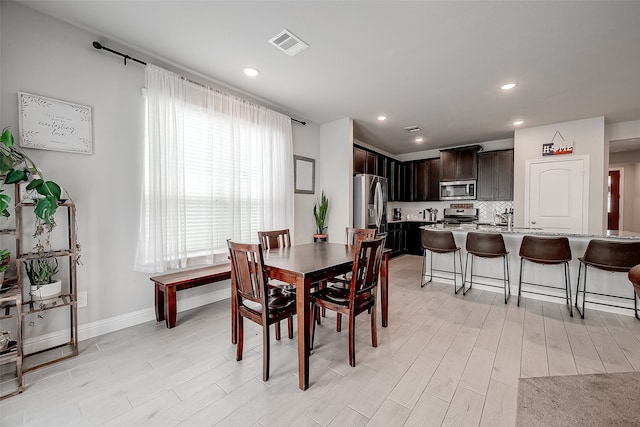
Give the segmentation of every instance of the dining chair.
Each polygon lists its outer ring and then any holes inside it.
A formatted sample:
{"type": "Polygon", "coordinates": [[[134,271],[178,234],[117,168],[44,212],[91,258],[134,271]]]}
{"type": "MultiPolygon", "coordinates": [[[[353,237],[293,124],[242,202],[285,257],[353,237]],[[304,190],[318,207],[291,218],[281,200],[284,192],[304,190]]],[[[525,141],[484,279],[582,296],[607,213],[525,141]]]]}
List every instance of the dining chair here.
{"type": "MultiPolygon", "coordinates": [[[[355,252],[350,285],[348,289],[330,286],[312,294],[311,298],[315,316],[321,307],[334,311],[339,315],[343,314],[349,317],[349,365],[355,366],[355,317],[365,311],[370,311],[372,347],[377,347],[376,313],[376,296],[385,238],[381,237],[370,240],[357,240],[355,244],[355,252]]],[[[316,323],[311,321],[311,349],[313,346],[316,323]]]]}
{"type": "MultiPolygon", "coordinates": [[[[247,244],[234,242],[227,240],[232,268],[235,279],[235,286],[237,310],[237,348],[236,361],[242,360],[243,352],[243,340],[244,330],[243,319],[246,318],[262,326],[263,331],[263,381],[267,381],[269,377],[270,345],[269,332],[269,326],[287,318],[290,323],[296,312],[295,296],[278,289],[269,289],[267,285],[267,276],[265,271],[261,244],[247,244]]],[[[289,327],[289,339],[293,338],[293,330],[289,327]]]]}
{"type": "MultiPolygon", "coordinates": [[[[376,237],[376,228],[356,228],[346,227],[345,234],[345,244],[349,246],[354,246],[358,240],[369,240],[376,237]]],[[[351,272],[337,276],[328,281],[333,284],[331,286],[348,289],[349,285],[351,282],[351,272]]],[[[338,312],[336,322],[336,332],[341,332],[341,326],[342,316],[338,312]]],[[[324,310],[321,311],[324,317],[324,310]]],[[[319,324],[319,317],[318,322],[319,324]]]]}

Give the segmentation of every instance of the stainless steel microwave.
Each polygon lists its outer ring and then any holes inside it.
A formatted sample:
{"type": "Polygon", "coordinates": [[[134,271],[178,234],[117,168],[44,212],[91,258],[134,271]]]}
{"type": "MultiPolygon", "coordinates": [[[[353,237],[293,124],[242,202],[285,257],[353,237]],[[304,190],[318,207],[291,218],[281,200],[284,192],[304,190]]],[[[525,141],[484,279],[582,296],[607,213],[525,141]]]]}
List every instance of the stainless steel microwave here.
{"type": "Polygon", "coordinates": [[[440,181],[440,200],[463,200],[476,199],[476,180],[467,180],[463,181],[440,181]]]}

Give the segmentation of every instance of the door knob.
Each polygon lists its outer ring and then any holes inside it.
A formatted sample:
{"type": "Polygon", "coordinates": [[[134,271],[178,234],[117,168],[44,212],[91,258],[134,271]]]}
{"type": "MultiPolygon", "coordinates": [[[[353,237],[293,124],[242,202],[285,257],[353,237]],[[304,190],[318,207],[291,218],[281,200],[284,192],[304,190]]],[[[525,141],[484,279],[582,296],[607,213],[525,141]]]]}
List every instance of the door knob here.
{"type": "Polygon", "coordinates": [[[530,223],[535,225],[536,223],[536,221],[530,221],[532,222],[530,223]]]}

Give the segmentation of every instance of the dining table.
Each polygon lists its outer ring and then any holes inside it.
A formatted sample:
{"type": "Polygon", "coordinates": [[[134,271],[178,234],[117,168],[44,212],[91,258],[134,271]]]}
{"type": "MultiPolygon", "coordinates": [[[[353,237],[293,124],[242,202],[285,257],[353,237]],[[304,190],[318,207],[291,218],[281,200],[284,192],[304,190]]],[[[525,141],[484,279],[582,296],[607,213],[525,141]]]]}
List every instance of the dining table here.
{"type": "MultiPolygon", "coordinates": [[[[310,302],[312,286],[351,271],[355,255],[355,246],[343,244],[323,242],[312,243],[272,249],[263,251],[264,267],[269,278],[279,280],[295,286],[297,315],[299,388],[305,391],[309,386],[310,326],[312,315],[310,302]]],[[[380,271],[380,294],[382,314],[382,327],[388,327],[388,266],[390,250],[384,250],[380,271]]],[[[237,344],[237,319],[235,303],[235,292],[232,292],[232,342],[237,344]]]]}

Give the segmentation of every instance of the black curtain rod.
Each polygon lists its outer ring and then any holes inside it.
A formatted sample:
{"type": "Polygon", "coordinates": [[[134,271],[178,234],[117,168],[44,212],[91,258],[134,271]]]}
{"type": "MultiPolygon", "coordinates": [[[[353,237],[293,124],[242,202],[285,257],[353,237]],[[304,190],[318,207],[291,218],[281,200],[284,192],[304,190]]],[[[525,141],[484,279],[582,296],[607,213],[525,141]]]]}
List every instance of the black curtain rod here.
{"type": "MultiPolygon", "coordinates": [[[[108,48],[95,40],[92,44],[95,49],[101,50],[101,49],[123,57],[125,67],[128,59],[143,65],[147,65],[147,63],[145,62],[115,50],[108,48]]],[[[307,122],[290,117],[291,120],[300,124],[304,126],[307,122]]]]}

